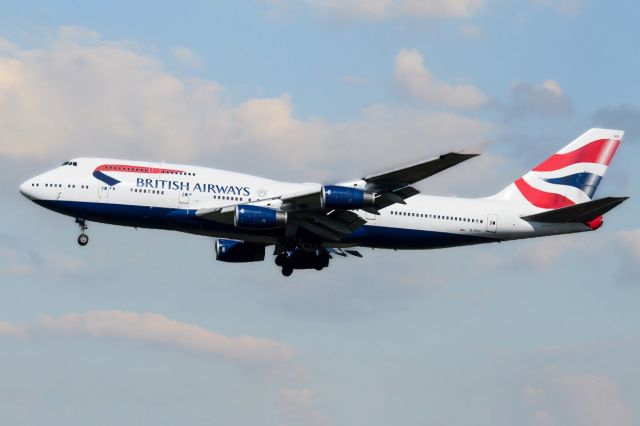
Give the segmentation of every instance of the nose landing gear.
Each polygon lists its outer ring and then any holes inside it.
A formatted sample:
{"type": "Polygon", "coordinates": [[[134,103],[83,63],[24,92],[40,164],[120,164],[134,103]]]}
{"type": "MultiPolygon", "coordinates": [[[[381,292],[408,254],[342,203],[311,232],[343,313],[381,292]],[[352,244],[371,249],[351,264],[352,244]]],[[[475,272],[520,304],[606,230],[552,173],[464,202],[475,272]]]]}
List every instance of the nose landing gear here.
{"type": "Polygon", "coordinates": [[[89,237],[85,234],[81,234],[78,238],[78,240],[77,240],[79,245],[83,246],[87,245],[89,241],[89,237]]]}
{"type": "Polygon", "coordinates": [[[76,223],[79,225],[81,234],[78,237],[77,241],[80,246],[85,246],[87,245],[89,241],[89,237],[85,234],[85,230],[89,229],[88,228],[83,218],[76,218],[76,223]]]}

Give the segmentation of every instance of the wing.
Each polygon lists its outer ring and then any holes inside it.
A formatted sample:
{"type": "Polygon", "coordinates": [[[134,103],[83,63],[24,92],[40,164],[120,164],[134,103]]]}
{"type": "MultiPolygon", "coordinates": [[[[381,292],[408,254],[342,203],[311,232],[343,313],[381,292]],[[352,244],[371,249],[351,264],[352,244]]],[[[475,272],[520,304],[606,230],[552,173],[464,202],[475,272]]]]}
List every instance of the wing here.
{"type": "MultiPolygon", "coordinates": [[[[351,209],[337,209],[324,207],[322,201],[323,185],[311,185],[302,191],[286,194],[266,200],[262,200],[246,204],[278,210],[287,214],[287,222],[284,236],[294,236],[302,229],[325,240],[337,242],[351,233],[367,221],[352,210],[363,210],[369,213],[378,214],[380,210],[396,203],[405,204],[406,199],[420,192],[410,185],[431,176],[478,155],[479,154],[461,154],[452,152],[432,159],[389,171],[364,177],[359,181],[349,183],[342,186],[375,193],[373,205],[351,209]]],[[[196,211],[198,217],[222,223],[234,224],[236,204],[223,207],[203,208],[196,211]]]]}
{"type": "Polygon", "coordinates": [[[430,160],[424,161],[404,167],[377,174],[364,177],[363,180],[367,182],[367,189],[375,190],[393,188],[410,185],[434,175],[447,169],[479,155],[480,154],[464,154],[451,152],[430,160]]]}
{"type": "Polygon", "coordinates": [[[366,189],[377,193],[375,208],[381,209],[396,203],[404,204],[406,199],[420,192],[410,185],[434,175],[447,169],[479,155],[480,154],[466,154],[451,152],[429,160],[413,164],[408,166],[369,176],[363,177],[363,179],[366,183],[366,189]]]}

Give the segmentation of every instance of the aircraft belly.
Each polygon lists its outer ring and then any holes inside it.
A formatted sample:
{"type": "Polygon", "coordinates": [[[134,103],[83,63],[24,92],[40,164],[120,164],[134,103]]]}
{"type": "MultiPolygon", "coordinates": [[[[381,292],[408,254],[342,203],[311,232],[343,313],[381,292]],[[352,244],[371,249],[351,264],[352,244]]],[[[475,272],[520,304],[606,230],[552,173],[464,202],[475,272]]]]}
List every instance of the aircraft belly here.
{"type": "Polygon", "coordinates": [[[431,249],[451,247],[486,243],[499,241],[499,239],[474,235],[469,235],[435,231],[414,229],[364,225],[352,234],[344,239],[345,242],[353,242],[360,246],[376,248],[395,249],[431,249]]]}

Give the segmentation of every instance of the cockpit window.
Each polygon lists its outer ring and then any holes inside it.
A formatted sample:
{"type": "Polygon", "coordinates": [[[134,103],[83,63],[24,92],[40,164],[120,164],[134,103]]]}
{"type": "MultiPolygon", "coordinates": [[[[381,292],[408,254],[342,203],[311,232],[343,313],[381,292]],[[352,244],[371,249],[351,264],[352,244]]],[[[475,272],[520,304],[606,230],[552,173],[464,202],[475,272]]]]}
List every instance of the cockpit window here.
{"type": "Polygon", "coordinates": [[[64,166],[77,166],[77,162],[66,161],[61,165],[64,166]]]}

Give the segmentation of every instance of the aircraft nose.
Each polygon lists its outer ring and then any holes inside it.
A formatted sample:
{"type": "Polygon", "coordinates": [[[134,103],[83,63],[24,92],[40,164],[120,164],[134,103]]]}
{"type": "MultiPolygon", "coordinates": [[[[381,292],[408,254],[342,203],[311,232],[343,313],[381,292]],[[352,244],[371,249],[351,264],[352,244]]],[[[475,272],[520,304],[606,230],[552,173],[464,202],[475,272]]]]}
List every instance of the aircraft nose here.
{"type": "Polygon", "coordinates": [[[27,180],[20,185],[19,188],[20,193],[26,197],[27,198],[31,200],[33,199],[32,188],[32,184],[31,180],[27,180]]]}

